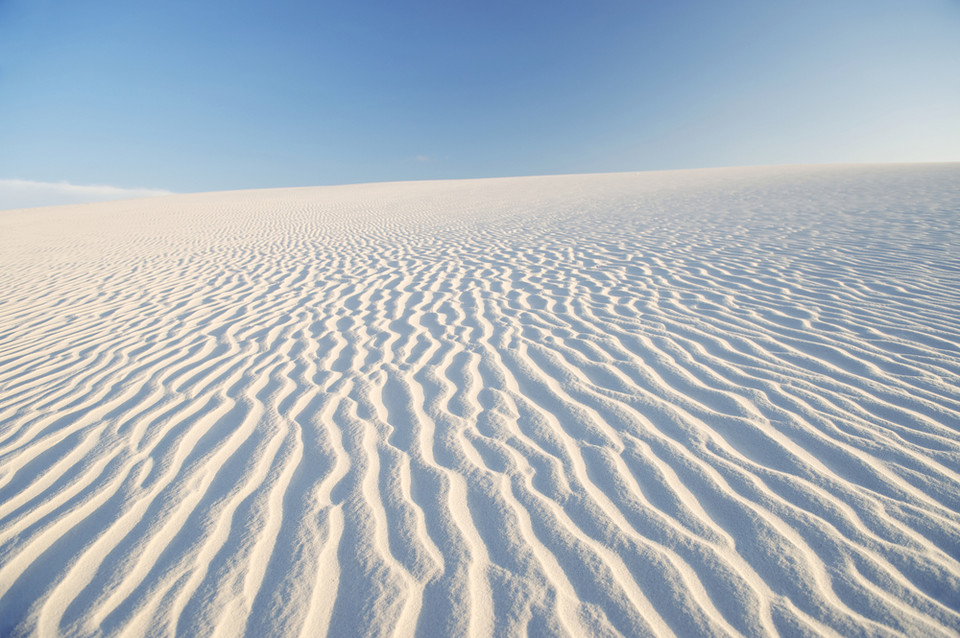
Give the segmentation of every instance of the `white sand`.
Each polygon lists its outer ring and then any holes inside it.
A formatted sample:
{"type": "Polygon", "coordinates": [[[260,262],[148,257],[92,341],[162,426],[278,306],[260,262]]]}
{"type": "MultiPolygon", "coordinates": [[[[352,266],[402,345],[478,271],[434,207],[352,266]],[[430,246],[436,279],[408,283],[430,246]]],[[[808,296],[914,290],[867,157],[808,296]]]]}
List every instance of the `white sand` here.
{"type": "Polygon", "coordinates": [[[960,616],[960,165],[719,170],[390,184],[205,194],[0,213],[0,635],[193,635],[197,636],[534,635],[957,635],[960,616]]]}

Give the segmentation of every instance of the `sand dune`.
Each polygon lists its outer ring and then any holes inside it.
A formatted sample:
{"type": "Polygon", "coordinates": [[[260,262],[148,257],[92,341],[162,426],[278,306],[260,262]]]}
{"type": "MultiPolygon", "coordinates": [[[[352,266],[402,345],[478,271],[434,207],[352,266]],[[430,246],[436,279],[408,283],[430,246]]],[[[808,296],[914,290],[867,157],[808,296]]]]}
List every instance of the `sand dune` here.
{"type": "Polygon", "coordinates": [[[960,629],[960,165],[740,169],[386,184],[201,194],[0,213],[0,635],[380,636],[385,635],[958,635],[960,629]]]}

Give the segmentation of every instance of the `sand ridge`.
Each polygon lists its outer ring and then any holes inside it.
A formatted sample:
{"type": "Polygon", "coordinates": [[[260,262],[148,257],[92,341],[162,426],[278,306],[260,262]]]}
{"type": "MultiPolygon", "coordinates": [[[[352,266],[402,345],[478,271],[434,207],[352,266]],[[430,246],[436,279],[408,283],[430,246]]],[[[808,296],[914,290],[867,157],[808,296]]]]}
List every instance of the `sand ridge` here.
{"type": "Polygon", "coordinates": [[[402,183],[198,194],[0,213],[0,635],[701,635],[957,635],[960,621],[960,165],[792,167],[402,183]]]}

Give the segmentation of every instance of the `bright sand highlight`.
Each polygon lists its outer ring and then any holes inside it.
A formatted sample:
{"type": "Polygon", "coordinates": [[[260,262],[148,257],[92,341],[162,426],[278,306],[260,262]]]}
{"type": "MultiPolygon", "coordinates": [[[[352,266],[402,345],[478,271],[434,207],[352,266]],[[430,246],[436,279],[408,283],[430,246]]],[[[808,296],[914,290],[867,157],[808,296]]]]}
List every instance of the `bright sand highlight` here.
{"type": "Polygon", "coordinates": [[[0,635],[380,636],[385,635],[957,635],[960,617],[960,165],[741,169],[384,184],[189,195],[0,213],[0,635]]]}

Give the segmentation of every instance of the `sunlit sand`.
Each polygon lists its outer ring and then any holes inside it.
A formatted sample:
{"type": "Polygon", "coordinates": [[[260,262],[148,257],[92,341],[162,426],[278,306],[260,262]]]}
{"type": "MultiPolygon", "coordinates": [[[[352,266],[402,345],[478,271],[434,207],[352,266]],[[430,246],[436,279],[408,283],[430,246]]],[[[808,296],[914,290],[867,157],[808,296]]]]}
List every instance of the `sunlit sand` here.
{"type": "Polygon", "coordinates": [[[198,194],[0,213],[0,634],[257,636],[453,635],[957,635],[960,616],[960,164],[944,165],[763,168],[399,183],[198,194]]]}

